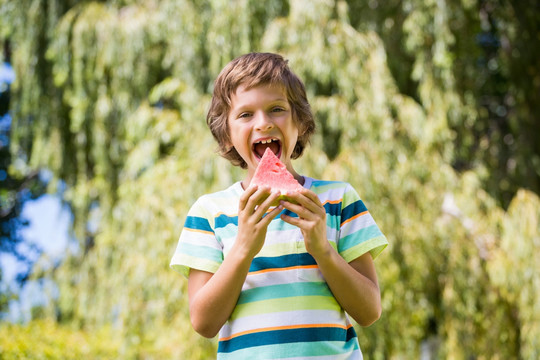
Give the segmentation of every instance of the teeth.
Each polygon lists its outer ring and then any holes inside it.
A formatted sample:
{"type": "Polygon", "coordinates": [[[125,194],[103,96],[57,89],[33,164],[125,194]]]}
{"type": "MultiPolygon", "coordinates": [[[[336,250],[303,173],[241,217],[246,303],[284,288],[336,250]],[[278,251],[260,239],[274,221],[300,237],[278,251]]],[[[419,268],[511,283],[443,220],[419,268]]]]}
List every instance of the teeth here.
{"type": "Polygon", "coordinates": [[[266,139],[268,140],[263,140],[256,142],[258,143],[265,144],[270,143],[274,141],[277,141],[272,139],[266,139]]]}

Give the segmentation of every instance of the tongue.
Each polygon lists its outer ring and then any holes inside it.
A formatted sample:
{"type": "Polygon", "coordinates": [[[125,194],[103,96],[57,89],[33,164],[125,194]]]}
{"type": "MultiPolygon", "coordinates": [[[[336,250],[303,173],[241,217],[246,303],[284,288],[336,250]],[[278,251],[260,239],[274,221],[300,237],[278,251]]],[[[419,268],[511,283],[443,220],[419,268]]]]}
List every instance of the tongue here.
{"type": "Polygon", "coordinates": [[[270,148],[275,155],[278,155],[279,150],[279,146],[278,142],[274,141],[272,141],[272,142],[264,144],[260,143],[255,144],[254,149],[255,153],[260,157],[262,157],[264,153],[267,148],[270,148]]]}

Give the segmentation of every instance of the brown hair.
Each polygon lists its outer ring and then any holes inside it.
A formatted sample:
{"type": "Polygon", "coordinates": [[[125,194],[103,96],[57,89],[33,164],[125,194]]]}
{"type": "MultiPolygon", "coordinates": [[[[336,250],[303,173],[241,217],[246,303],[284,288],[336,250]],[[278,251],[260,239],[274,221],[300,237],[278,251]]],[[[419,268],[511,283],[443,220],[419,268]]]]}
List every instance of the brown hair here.
{"type": "Polygon", "coordinates": [[[231,107],[231,96],[241,84],[248,89],[262,85],[278,85],[284,89],[292,111],[292,116],[299,131],[299,136],[291,157],[295,159],[301,156],[311,136],[315,130],[315,124],[303,82],[288,68],[288,61],[278,54],[268,53],[249,53],[235,59],[225,66],[215,81],[212,99],[206,120],[211,132],[218,143],[220,155],[229,160],[235,165],[246,169],[247,165],[234,147],[227,147],[230,142],[228,123],[228,118],[231,107]]]}

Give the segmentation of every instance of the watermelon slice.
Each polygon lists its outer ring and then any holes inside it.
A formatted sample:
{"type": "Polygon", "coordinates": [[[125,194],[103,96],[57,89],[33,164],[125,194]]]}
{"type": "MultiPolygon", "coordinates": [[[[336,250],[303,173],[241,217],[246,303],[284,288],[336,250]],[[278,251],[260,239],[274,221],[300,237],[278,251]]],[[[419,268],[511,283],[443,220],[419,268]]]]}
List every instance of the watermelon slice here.
{"type": "Polygon", "coordinates": [[[303,187],[299,183],[287,169],[285,165],[277,158],[271,149],[267,148],[264,153],[252,178],[251,183],[260,186],[267,186],[271,188],[271,191],[280,191],[282,195],[280,198],[284,198],[284,194],[288,192],[300,191],[303,187]]]}

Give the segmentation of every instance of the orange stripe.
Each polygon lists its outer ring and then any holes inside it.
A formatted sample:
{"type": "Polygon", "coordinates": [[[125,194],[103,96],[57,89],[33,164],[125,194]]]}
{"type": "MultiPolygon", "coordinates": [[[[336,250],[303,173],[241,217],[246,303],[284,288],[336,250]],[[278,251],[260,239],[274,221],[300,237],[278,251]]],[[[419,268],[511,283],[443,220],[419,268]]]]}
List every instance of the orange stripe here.
{"type": "Polygon", "coordinates": [[[280,271],[284,271],[298,269],[318,268],[318,266],[316,265],[298,265],[300,266],[295,266],[283,268],[275,268],[267,269],[251,272],[249,272],[249,275],[253,275],[258,274],[270,272],[280,271]]]}
{"type": "Polygon", "coordinates": [[[239,336],[255,333],[262,332],[281,330],[293,329],[312,328],[323,328],[327,327],[336,328],[341,328],[346,330],[352,327],[353,325],[344,326],[339,324],[302,324],[298,325],[289,325],[270,327],[243,331],[232,335],[228,337],[220,338],[219,341],[226,341],[239,336]]]}
{"type": "Polygon", "coordinates": [[[358,214],[348,219],[341,224],[342,226],[347,223],[351,221],[368,213],[368,211],[364,211],[364,212],[358,214]]]}
{"type": "Polygon", "coordinates": [[[323,203],[323,206],[328,203],[333,204],[337,204],[341,202],[341,199],[337,199],[339,200],[328,200],[323,203]]]}
{"type": "Polygon", "coordinates": [[[220,212],[216,214],[215,213],[214,218],[216,218],[222,215],[229,217],[236,217],[239,215],[237,214],[229,214],[222,212],[220,212]]]}
{"type": "Polygon", "coordinates": [[[195,232],[211,235],[216,235],[213,232],[209,231],[202,230],[189,228],[185,228],[183,229],[191,232],[195,232]]]}

